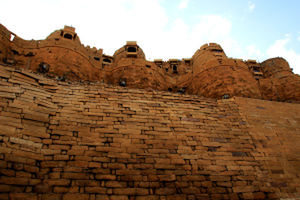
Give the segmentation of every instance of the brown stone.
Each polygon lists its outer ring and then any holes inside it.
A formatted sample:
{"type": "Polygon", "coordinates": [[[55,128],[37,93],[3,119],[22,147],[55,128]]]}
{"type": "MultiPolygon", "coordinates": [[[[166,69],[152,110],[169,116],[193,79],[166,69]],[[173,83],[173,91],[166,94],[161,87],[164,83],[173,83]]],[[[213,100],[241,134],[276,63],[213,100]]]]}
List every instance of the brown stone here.
{"type": "Polygon", "coordinates": [[[175,188],[159,188],[155,190],[155,194],[160,195],[172,195],[176,193],[176,192],[175,188]]]}
{"type": "Polygon", "coordinates": [[[30,193],[13,193],[9,194],[10,199],[17,200],[37,200],[38,198],[36,194],[30,193]]]}
{"type": "MultiPolygon", "coordinates": [[[[50,77],[56,74],[63,75],[66,69],[61,65],[60,69],[52,64],[60,64],[61,60],[51,61],[48,74],[39,74],[23,69],[21,62],[27,50],[21,47],[31,45],[20,39],[16,43],[25,42],[15,47],[14,42],[5,43],[6,37],[0,37],[0,49],[13,48],[21,54],[12,56],[19,61],[13,66],[0,66],[0,70],[5,76],[0,82],[3,92],[0,101],[0,179],[1,199],[25,198],[52,199],[148,199],[267,199],[294,198],[299,194],[299,136],[299,104],[260,100],[275,98],[276,91],[282,102],[284,98],[297,99],[297,79],[288,70],[289,66],[281,59],[275,59],[264,63],[265,74],[262,78],[254,67],[259,67],[260,63],[227,58],[220,46],[213,44],[203,47],[190,62],[185,60],[170,60],[166,62],[155,61],[154,63],[146,61],[140,48],[134,42],[124,46],[115,57],[106,57],[99,52],[81,52],[78,40],[71,40],[61,32],[57,32],[48,39],[55,41],[58,37],[61,46],[76,47],[83,55],[100,56],[100,62],[91,70],[87,65],[94,64],[85,62],[88,57],[78,59],[84,64],[76,67],[72,63],[77,55],[66,51],[66,64],[70,63],[70,71],[77,69],[75,75],[70,72],[68,82],[57,81],[50,77]],[[95,82],[99,80],[111,80],[113,84],[119,84],[115,78],[126,78],[127,88],[95,82]],[[227,91],[236,98],[219,100],[220,95],[227,91]],[[184,94],[179,83],[187,87],[185,92],[204,96],[184,94]],[[278,84],[279,82],[287,87],[287,94],[278,84]],[[164,91],[169,87],[180,94],[164,91]],[[102,69],[102,58],[108,59],[102,69]],[[136,52],[126,52],[130,49],[138,48],[136,52]],[[91,80],[87,83],[71,80],[91,80]],[[261,93],[261,86],[268,90],[261,93]],[[144,89],[144,87],[155,88],[159,90],[144,89]],[[252,98],[236,97],[245,95],[252,98]],[[258,82],[255,78],[260,78],[258,89],[258,82]],[[30,118],[26,114],[36,116],[30,118]],[[193,71],[194,79],[190,76],[193,71]],[[90,72],[94,74],[84,75],[90,72]]],[[[31,48],[39,58],[45,58],[49,54],[44,49],[43,43],[40,49],[31,48]]],[[[48,48],[54,55],[62,50],[48,48]]],[[[70,30],[69,34],[75,38],[74,31],[70,30]]]]}
{"type": "Polygon", "coordinates": [[[51,193],[52,187],[47,184],[40,184],[35,186],[34,187],[34,192],[39,193],[51,193]]]}
{"type": "Polygon", "coordinates": [[[89,195],[87,194],[73,193],[75,194],[67,194],[63,195],[63,200],[72,200],[76,199],[81,200],[89,200],[89,195]]]}

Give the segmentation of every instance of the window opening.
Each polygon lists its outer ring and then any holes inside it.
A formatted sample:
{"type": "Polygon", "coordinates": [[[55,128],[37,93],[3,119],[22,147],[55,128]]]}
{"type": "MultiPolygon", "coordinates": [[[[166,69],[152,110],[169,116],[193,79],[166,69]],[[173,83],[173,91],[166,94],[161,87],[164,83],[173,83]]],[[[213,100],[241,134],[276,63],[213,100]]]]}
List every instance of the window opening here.
{"type": "Polygon", "coordinates": [[[104,57],[103,62],[111,63],[113,61],[109,60],[111,59],[105,58],[104,57]]]}
{"type": "Polygon", "coordinates": [[[19,55],[19,52],[16,50],[12,50],[12,51],[14,55],[19,55]]]}
{"type": "Polygon", "coordinates": [[[13,41],[15,37],[15,35],[11,34],[10,41],[13,41]]]}
{"type": "Polygon", "coordinates": [[[212,52],[216,52],[221,53],[223,52],[223,50],[217,49],[212,49],[212,52]]]}
{"type": "Polygon", "coordinates": [[[137,51],[136,47],[128,47],[127,50],[127,52],[137,52],[137,51]]]}
{"type": "Polygon", "coordinates": [[[178,73],[177,69],[177,65],[173,65],[172,67],[173,69],[173,73],[177,74],[178,73]]]}
{"type": "Polygon", "coordinates": [[[64,38],[72,40],[73,36],[70,34],[66,33],[64,36],[64,38]]]}

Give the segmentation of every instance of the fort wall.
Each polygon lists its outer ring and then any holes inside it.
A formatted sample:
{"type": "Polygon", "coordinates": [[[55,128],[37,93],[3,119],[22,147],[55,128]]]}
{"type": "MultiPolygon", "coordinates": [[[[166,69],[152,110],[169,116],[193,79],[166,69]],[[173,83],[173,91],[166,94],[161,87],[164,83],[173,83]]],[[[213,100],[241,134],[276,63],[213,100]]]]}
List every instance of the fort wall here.
{"type": "Polygon", "coordinates": [[[98,83],[83,84],[62,82],[21,69],[0,65],[0,199],[110,199],[230,199],[263,199],[300,198],[300,161],[299,157],[300,109],[299,104],[294,104],[243,98],[235,98],[220,100],[160,91],[141,90],[114,86],[98,83]]]}
{"type": "Polygon", "coordinates": [[[191,58],[148,61],[141,47],[134,41],[129,41],[122,47],[115,52],[113,56],[103,54],[103,49],[81,45],[80,39],[76,32],[74,27],[65,26],[63,29],[57,30],[52,33],[44,40],[24,40],[8,30],[2,25],[0,25],[0,63],[15,67],[29,69],[35,72],[41,72],[50,77],[68,81],[82,81],[101,82],[120,86],[120,82],[126,82],[126,86],[133,88],[138,88],[177,92],[219,99],[236,96],[290,102],[300,102],[300,79],[299,75],[295,75],[287,62],[282,58],[273,58],[260,63],[253,60],[244,61],[240,59],[236,59],[228,58],[220,45],[215,43],[206,44],[199,48],[191,58]],[[44,65],[48,65],[47,70],[39,68],[44,65]]]}

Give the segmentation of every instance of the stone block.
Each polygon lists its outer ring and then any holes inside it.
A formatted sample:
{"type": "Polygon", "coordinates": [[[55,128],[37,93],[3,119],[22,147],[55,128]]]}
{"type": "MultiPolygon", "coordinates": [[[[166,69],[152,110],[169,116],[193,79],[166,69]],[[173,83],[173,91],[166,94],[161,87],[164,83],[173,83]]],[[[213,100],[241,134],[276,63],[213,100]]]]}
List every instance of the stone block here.
{"type": "Polygon", "coordinates": [[[236,186],[232,188],[233,190],[233,192],[238,193],[245,193],[254,192],[255,190],[254,186],[236,186]]]}
{"type": "Polygon", "coordinates": [[[85,194],[77,193],[71,194],[67,193],[69,194],[64,194],[63,196],[63,200],[75,200],[73,199],[80,200],[89,200],[89,194],[85,194]]]}
{"type": "Polygon", "coordinates": [[[38,198],[37,194],[31,193],[10,193],[9,195],[10,199],[17,200],[37,200],[38,198]]]}

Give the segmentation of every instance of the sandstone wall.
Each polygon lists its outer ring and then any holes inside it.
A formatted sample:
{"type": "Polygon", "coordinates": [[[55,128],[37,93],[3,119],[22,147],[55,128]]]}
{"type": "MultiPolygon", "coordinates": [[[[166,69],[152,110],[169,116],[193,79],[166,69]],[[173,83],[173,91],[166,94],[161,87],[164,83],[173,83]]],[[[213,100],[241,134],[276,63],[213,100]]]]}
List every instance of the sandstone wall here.
{"type": "Polygon", "coordinates": [[[232,199],[258,199],[299,198],[300,189],[299,180],[300,171],[299,144],[300,104],[291,104],[241,98],[217,101],[196,96],[182,95],[165,92],[151,91],[114,87],[98,83],[86,85],[58,82],[27,71],[0,66],[0,199],[111,199],[232,199]]]}
{"type": "Polygon", "coordinates": [[[77,35],[75,40],[64,38],[60,33],[66,30],[66,26],[64,29],[58,30],[49,35],[45,40],[24,40],[13,33],[7,30],[4,26],[0,24],[0,63],[5,59],[5,63],[39,72],[39,64],[44,62],[50,65],[48,75],[53,76],[59,76],[64,77],[70,80],[80,80],[99,81],[104,75],[105,71],[102,67],[102,58],[103,50],[94,48],[86,47],[80,43],[79,37],[77,35]]]}
{"type": "Polygon", "coordinates": [[[288,63],[282,58],[272,58],[258,64],[255,60],[244,61],[240,59],[236,59],[228,58],[220,45],[215,43],[204,44],[191,58],[180,59],[170,59],[166,62],[159,59],[153,62],[147,60],[143,50],[139,47],[135,41],[129,41],[122,47],[115,52],[113,56],[104,55],[102,49],[92,48],[82,45],[74,27],[66,26],[62,29],[54,31],[44,40],[24,40],[13,33],[0,24],[0,63],[7,65],[44,73],[48,76],[60,80],[102,82],[119,86],[120,82],[126,81],[126,86],[133,88],[167,91],[196,95],[204,97],[221,99],[235,96],[289,102],[300,102],[300,76],[293,73],[288,63]],[[48,66],[46,71],[43,69],[43,65],[48,66]]]}
{"type": "Polygon", "coordinates": [[[269,187],[274,186],[276,193],[280,193],[285,198],[289,197],[286,193],[299,193],[299,189],[300,183],[299,179],[300,167],[300,159],[299,155],[300,149],[299,143],[300,139],[300,108],[299,104],[292,104],[258,100],[239,98],[235,100],[239,107],[242,118],[247,122],[249,134],[254,143],[259,154],[255,155],[255,159],[260,161],[263,167],[265,174],[268,174],[266,181],[270,183],[269,187]]]}

